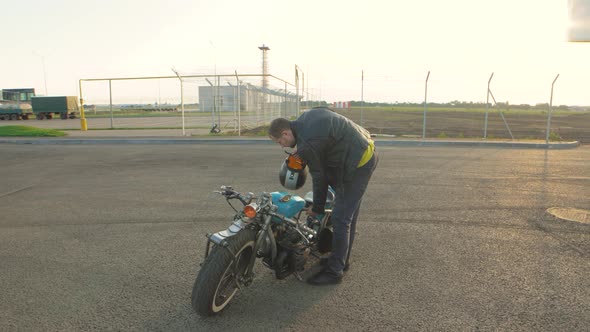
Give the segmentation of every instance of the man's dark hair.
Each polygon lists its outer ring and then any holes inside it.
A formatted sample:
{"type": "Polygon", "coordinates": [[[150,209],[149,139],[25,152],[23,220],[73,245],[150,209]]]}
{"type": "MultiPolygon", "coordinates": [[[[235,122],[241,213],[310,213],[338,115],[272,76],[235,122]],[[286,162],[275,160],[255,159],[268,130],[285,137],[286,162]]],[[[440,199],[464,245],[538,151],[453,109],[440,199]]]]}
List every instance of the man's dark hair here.
{"type": "Polygon", "coordinates": [[[277,118],[273,120],[272,119],[268,132],[269,136],[273,137],[274,138],[280,138],[281,135],[284,130],[290,130],[291,128],[290,124],[292,122],[284,118],[277,118]]]}

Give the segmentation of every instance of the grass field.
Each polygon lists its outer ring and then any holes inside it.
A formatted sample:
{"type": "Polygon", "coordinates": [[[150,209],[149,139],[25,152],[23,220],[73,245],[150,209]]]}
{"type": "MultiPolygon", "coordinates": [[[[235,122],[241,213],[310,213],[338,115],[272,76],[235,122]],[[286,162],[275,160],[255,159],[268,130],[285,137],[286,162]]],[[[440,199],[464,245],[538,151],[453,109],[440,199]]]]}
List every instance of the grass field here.
{"type": "Polygon", "coordinates": [[[58,137],[67,136],[64,132],[58,130],[50,129],[37,128],[28,126],[22,126],[0,126],[0,137],[58,137]]]}
{"type": "MultiPolygon", "coordinates": [[[[428,106],[426,116],[425,138],[482,139],[485,134],[487,139],[544,140],[547,134],[548,110],[538,109],[523,110],[519,109],[499,109],[491,107],[487,110],[481,106],[480,108],[428,106]],[[487,112],[487,131],[486,128],[486,110],[487,112]]],[[[354,107],[350,109],[335,109],[335,111],[347,117],[366,128],[373,134],[386,134],[401,137],[422,137],[424,118],[424,108],[420,106],[409,106],[373,107],[354,107]]],[[[570,111],[556,108],[551,115],[551,130],[548,137],[554,141],[560,140],[567,141],[577,140],[583,143],[590,143],[590,111],[570,111]]],[[[1,129],[0,136],[64,136],[63,132],[17,126],[6,126],[1,129]]],[[[137,118],[139,123],[141,118],[168,117],[180,117],[182,112],[161,112],[118,110],[113,109],[113,116],[119,118],[137,118]]],[[[266,136],[266,127],[258,127],[257,123],[252,122],[257,115],[255,112],[242,112],[242,134],[252,136],[266,136]]],[[[201,125],[208,129],[211,113],[190,111],[185,113],[185,117],[207,119],[201,125]]],[[[86,112],[87,118],[109,118],[111,112],[86,112]]],[[[177,126],[162,125],[163,121],[154,127],[139,128],[132,126],[126,129],[178,129],[177,126]]],[[[233,112],[222,112],[222,123],[231,122],[234,117],[233,112]]],[[[231,132],[224,128],[223,135],[231,135],[231,132]]],[[[193,121],[193,126],[201,122],[193,121]]],[[[116,129],[125,129],[124,126],[116,129]]]]}
{"type": "MultiPolygon", "coordinates": [[[[428,107],[426,117],[426,138],[482,139],[485,133],[487,139],[505,139],[526,140],[545,140],[547,132],[548,110],[502,110],[502,115],[495,107],[488,110],[487,130],[484,134],[486,112],[486,108],[476,108],[428,107]]],[[[422,137],[422,133],[424,121],[424,109],[419,107],[354,107],[350,109],[334,109],[339,113],[368,129],[373,134],[381,134],[394,135],[398,137],[422,137]]],[[[553,141],[565,141],[576,140],[586,143],[590,143],[590,112],[558,110],[551,113],[551,130],[548,138],[553,141]]],[[[259,127],[246,130],[245,135],[260,136],[266,136],[266,127],[259,127]]]]}
{"type": "MultiPolygon", "coordinates": [[[[484,134],[489,138],[524,139],[545,139],[547,129],[548,111],[540,110],[499,110],[492,108],[488,109],[487,124],[487,131],[485,131],[486,120],[486,109],[428,108],[426,116],[426,138],[483,138],[484,134]]],[[[424,109],[419,107],[405,108],[390,108],[368,108],[336,109],[337,112],[364,126],[372,133],[379,134],[390,134],[398,136],[422,136],[424,120],[424,109]]],[[[551,113],[551,128],[550,137],[556,140],[578,140],[586,143],[590,142],[590,112],[570,111],[558,110],[551,113]]]]}

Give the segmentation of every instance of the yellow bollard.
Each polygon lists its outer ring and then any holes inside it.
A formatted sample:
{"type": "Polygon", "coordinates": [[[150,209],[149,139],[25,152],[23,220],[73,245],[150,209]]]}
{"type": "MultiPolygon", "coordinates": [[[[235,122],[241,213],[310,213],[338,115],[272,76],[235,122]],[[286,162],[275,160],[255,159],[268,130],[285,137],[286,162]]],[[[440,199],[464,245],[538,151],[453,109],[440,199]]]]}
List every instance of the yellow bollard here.
{"type": "Polygon", "coordinates": [[[87,126],[87,122],[86,118],[82,118],[80,119],[81,121],[81,126],[80,130],[82,131],[86,131],[88,130],[87,126]]]}
{"type": "MultiPolygon", "coordinates": [[[[87,131],[88,129],[87,125],[87,121],[85,117],[84,108],[84,102],[82,98],[80,96],[80,104],[81,126],[80,130],[83,131],[87,131]]],[[[81,90],[81,85],[80,88],[81,90]]]]}

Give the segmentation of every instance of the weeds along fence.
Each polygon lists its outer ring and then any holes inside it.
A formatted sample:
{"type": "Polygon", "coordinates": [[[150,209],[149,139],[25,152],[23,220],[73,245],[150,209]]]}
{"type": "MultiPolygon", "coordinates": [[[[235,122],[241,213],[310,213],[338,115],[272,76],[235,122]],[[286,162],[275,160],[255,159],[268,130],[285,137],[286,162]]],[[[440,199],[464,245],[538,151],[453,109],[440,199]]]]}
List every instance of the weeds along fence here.
{"type": "Polygon", "coordinates": [[[267,124],[276,117],[292,118],[298,115],[300,97],[296,87],[286,80],[270,75],[233,73],[226,75],[183,75],[156,77],[104,78],[80,79],[80,92],[86,118],[103,117],[110,118],[110,127],[114,129],[129,128],[152,128],[156,129],[173,128],[208,130],[212,132],[228,131],[239,132],[267,124]],[[154,121],[132,121],[138,117],[152,117],[154,121]]]}

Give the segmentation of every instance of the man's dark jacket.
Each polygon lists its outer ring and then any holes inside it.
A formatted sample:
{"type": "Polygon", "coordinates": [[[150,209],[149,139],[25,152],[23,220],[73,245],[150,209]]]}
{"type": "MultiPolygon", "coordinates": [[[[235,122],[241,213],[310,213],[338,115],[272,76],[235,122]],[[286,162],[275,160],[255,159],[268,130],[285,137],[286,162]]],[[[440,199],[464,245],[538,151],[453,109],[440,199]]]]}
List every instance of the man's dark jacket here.
{"type": "Polygon", "coordinates": [[[324,212],[325,203],[329,184],[338,192],[345,190],[345,184],[351,181],[360,160],[369,145],[370,135],[366,130],[345,117],[338,114],[327,108],[314,108],[304,113],[296,120],[291,122],[291,129],[296,139],[297,153],[307,162],[313,181],[313,211],[320,214],[324,212]]]}

